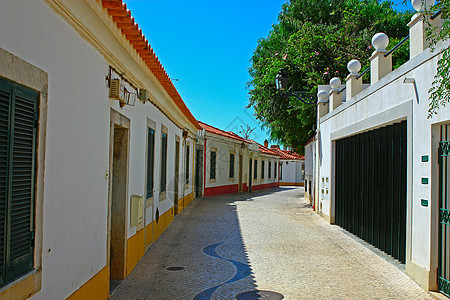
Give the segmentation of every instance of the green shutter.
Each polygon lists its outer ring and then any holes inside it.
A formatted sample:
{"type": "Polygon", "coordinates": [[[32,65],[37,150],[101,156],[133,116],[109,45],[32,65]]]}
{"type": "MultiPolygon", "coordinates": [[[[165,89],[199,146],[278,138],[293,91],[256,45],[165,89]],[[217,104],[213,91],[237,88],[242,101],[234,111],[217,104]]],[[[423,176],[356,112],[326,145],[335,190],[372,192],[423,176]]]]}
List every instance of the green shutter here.
{"type": "Polygon", "coordinates": [[[9,127],[9,114],[11,90],[11,86],[7,84],[2,80],[0,82],[0,285],[5,283],[6,266],[5,261],[6,250],[5,252],[6,238],[5,232],[6,226],[6,215],[7,211],[6,207],[7,197],[7,176],[8,174],[7,169],[8,159],[9,127]]]}
{"type": "Polygon", "coordinates": [[[0,285],[10,281],[33,268],[34,234],[34,226],[33,222],[34,208],[36,134],[38,93],[4,79],[0,79],[0,260],[1,268],[0,285]]]}
{"type": "Polygon", "coordinates": [[[10,147],[10,155],[13,159],[10,165],[11,174],[9,183],[11,188],[9,193],[10,201],[10,206],[9,213],[10,219],[9,254],[9,279],[12,279],[31,269],[33,265],[33,226],[32,222],[34,213],[34,187],[35,143],[36,137],[35,122],[38,94],[22,87],[18,87],[13,89],[15,90],[15,98],[12,106],[13,118],[10,129],[12,133],[10,147]]]}
{"type": "Polygon", "coordinates": [[[215,179],[216,177],[216,152],[214,151],[213,150],[210,154],[210,179],[215,179]]]}
{"type": "Polygon", "coordinates": [[[166,190],[166,180],[167,160],[167,134],[163,133],[162,134],[162,147],[161,170],[161,181],[160,179],[161,184],[160,188],[161,192],[165,192],[166,190]]]}
{"type": "Polygon", "coordinates": [[[154,130],[150,128],[148,128],[148,139],[147,160],[147,198],[153,197],[154,179],[154,130]]]}
{"type": "Polygon", "coordinates": [[[269,160],[268,165],[268,177],[270,180],[271,176],[271,163],[269,160]]]}
{"type": "Polygon", "coordinates": [[[188,184],[189,182],[189,174],[190,176],[189,163],[190,151],[190,147],[188,144],[186,147],[186,157],[185,162],[186,162],[185,179],[185,184],[188,184]]]}

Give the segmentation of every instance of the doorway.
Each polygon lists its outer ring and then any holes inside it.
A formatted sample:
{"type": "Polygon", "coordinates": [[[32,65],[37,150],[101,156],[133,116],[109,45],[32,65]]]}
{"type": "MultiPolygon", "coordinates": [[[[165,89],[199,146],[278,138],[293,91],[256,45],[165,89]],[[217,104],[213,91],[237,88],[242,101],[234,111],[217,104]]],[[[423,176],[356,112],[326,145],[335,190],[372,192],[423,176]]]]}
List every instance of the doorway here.
{"type": "Polygon", "coordinates": [[[249,168],[248,185],[248,189],[250,193],[252,190],[252,173],[253,175],[252,168],[252,160],[250,157],[249,162],[249,168]]]}
{"type": "Polygon", "coordinates": [[[243,161],[243,156],[241,153],[239,156],[239,184],[238,191],[241,192],[242,192],[243,187],[242,189],[242,187],[243,183],[242,183],[243,161]]]}
{"type": "Polygon", "coordinates": [[[203,176],[203,167],[202,169],[203,163],[202,164],[203,154],[203,150],[199,149],[196,150],[195,165],[195,196],[199,198],[202,194],[202,188],[203,184],[202,180],[203,176]]]}
{"type": "Polygon", "coordinates": [[[178,214],[178,209],[179,205],[178,201],[179,189],[179,162],[180,146],[180,142],[177,136],[177,139],[175,143],[175,171],[174,190],[174,215],[178,214]]]}
{"type": "Polygon", "coordinates": [[[129,131],[127,128],[114,124],[112,142],[112,157],[110,199],[111,199],[110,220],[109,264],[110,280],[122,280],[126,278],[126,231],[127,195],[128,161],[128,149],[129,131]]]}

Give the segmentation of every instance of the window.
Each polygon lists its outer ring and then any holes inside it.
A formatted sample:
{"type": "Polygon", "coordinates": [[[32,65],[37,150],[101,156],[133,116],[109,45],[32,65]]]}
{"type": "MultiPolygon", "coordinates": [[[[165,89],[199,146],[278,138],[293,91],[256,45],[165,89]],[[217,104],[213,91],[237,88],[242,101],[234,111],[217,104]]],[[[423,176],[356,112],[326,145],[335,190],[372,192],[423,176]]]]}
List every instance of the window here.
{"type": "Polygon", "coordinates": [[[271,176],[271,161],[269,161],[268,164],[268,177],[270,180],[271,176]]]}
{"type": "Polygon", "coordinates": [[[166,179],[167,173],[167,133],[162,133],[161,144],[161,171],[160,188],[160,192],[162,193],[166,191],[166,183],[167,177],[166,179]]]}
{"type": "Polygon", "coordinates": [[[229,158],[229,178],[234,178],[234,163],[235,165],[234,158],[235,158],[233,153],[230,153],[229,158]]]}
{"type": "Polygon", "coordinates": [[[210,178],[211,180],[215,180],[216,178],[216,151],[211,151],[210,154],[210,178]]]}
{"type": "Polygon", "coordinates": [[[186,144],[186,149],[185,166],[185,184],[189,184],[189,177],[190,173],[189,166],[190,148],[190,145],[186,144]]]}
{"type": "Polygon", "coordinates": [[[147,188],[147,198],[149,198],[153,197],[154,179],[154,149],[155,139],[154,141],[155,131],[151,128],[149,126],[148,130],[148,134],[147,155],[147,180],[146,184],[147,188]]]}
{"type": "Polygon", "coordinates": [[[257,179],[257,161],[255,158],[254,163],[254,179],[257,179]]]}
{"type": "Polygon", "coordinates": [[[35,205],[35,168],[38,115],[38,93],[34,91],[4,79],[0,79],[0,285],[4,285],[30,270],[33,269],[34,253],[34,224],[33,220],[35,205]]]}
{"type": "Polygon", "coordinates": [[[280,170],[279,179],[282,180],[282,175],[283,165],[281,162],[280,166],[280,170]]]}
{"type": "Polygon", "coordinates": [[[266,161],[262,160],[261,167],[261,179],[264,179],[265,173],[264,175],[265,171],[264,173],[265,169],[265,162],[266,161]]]}

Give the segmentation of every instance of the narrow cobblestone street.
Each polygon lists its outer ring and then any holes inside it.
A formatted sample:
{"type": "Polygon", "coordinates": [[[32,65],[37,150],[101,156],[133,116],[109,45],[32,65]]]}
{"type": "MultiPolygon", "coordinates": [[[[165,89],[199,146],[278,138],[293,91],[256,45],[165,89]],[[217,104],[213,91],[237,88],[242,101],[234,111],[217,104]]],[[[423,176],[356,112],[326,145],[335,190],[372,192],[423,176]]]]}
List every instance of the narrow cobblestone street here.
{"type": "Polygon", "coordinates": [[[198,199],[178,216],[160,238],[150,249],[131,274],[113,294],[112,299],[278,299],[274,293],[251,297],[241,293],[255,290],[276,292],[288,299],[433,299],[402,271],[403,265],[388,262],[389,258],[384,258],[376,254],[376,250],[336,226],[331,226],[313,212],[307,201],[303,197],[303,188],[289,188],[285,187],[258,192],[198,199]]]}

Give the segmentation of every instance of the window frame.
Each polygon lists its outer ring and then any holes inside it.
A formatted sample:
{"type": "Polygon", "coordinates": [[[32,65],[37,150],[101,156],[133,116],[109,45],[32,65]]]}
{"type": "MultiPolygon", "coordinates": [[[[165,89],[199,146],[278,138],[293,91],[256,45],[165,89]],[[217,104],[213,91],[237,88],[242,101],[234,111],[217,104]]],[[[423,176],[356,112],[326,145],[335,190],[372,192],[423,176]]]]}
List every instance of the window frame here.
{"type": "Polygon", "coordinates": [[[190,181],[190,143],[186,141],[185,148],[185,189],[189,189],[188,188],[190,181]]]}
{"type": "Polygon", "coordinates": [[[0,70],[0,77],[37,92],[38,97],[37,111],[39,116],[35,142],[36,143],[34,181],[35,186],[34,191],[34,239],[33,266],[32,270],[7,283],[0,288],[0,297],[6,297],[27,298],[31,297],[41,290],[42,282],[42,255],[43,233],[43,216],[44,190],[45,186],[44,179],[44,170],[46,150],[46,142],[48,95],[48,73],[40,69],[26,61],[1,48],[0,49],[0,61],[9,62],[4,64],[0,70]],[[22,70],[28,70],[24,73],[22,70]]]}
{"type": "Polygon", "coordinates": [[[272,161],[270,160],[268,160],[268,179],[271,179],[271,173],[272,161]]]}
{"type": "Polygon", "coordinates": [[[254,175],[253,173],[253,180],[257,180],[258,178],[258,165],[257,161],[259,161],[255,158],[254,157],[253,171],[254,175]]]}
{"type": "Polygon", "coordinates": [[[146,159],[147,159],[146,164],[146,191],[147,207],[151,207],[151,203],[154,198],[155,190],[155,161],[156,155],[155,157],[156,141],[156,124],[153,120],[147,119],[147,138],[146,159]],[[149,151],[150,135],[150,130],[154,131],[153,132],[153,136],[152,165],[152,178],[151,191],[151,195],[149,195],[149,188],[150,188],[148,179],[150,163],[149,151]]]}

